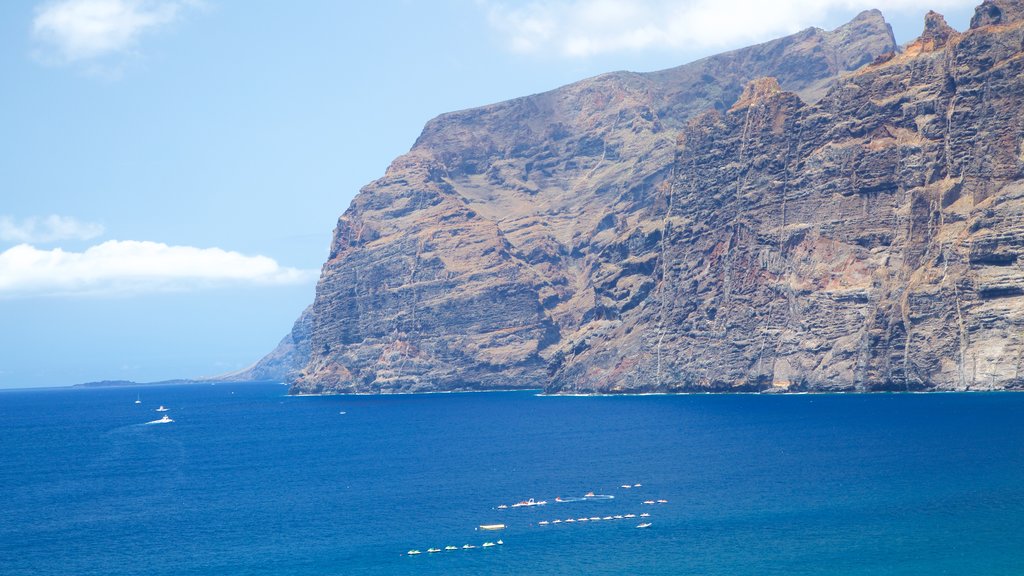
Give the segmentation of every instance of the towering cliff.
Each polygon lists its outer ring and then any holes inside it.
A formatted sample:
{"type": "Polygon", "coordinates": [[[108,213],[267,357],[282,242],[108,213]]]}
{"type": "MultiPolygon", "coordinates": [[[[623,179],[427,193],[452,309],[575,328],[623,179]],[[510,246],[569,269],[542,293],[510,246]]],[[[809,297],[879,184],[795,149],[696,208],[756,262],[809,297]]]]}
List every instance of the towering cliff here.
{"type": "Polygon", "coordinates": [[[430,122],[410,152],[394,161],[383,178],[365,187],[340,219],[314,302],[276,352],[253,368],[252,375],[284,375],[295,392],[377,392],[534,387],[556,392],[952,389],[1023,387],[1024,272],[1017,257],[1024,248],[1024,80],[1024,8],[1020,0],[986,0],[965,33],[955,32],[938,14],[929,13],[923,35],[900,51],[879,12],[867,12],[835,31],[813,30],[658,73],[604,75],[535,96],[442,116],[430,122]]]}

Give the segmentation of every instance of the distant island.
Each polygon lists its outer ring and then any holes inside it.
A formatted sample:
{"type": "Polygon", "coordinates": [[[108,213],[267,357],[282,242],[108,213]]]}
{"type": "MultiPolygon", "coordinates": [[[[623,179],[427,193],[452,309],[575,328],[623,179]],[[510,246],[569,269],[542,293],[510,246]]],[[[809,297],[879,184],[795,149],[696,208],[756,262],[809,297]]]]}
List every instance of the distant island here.
{"type": "Polygon", "coordinates": [[[127,380],[106,380],[89,382],[74,384],[73,387],[97,388],[102,387],[116,387],[139,386],[149,386],[172,385],[202,383],[206,381],[183,379],[173,379],[153,382],[138,382],[127,380]]]}
{"type": "Polygon", "coordinates": [[[236,378],[289,382],[293,393],[367,393],[534,388],[560,393],[1006,390],[1024,388],[1024,226],[1024,4],[1019,0],[985,0],[964,32],[955,31],[938,13],[928,13],[919,39],[899,47],[880,11],[867,11],[833,31],[811,30],[651,74],[614,71],[548,92],[437,117],[428,123],[409,153],[395,159],[382,178],[365,186],[339,220],[314,300],[275,351],[236,378]]]}
{"type": "MultiPolygon", "coordinates": [[[[200,384],[239,383],[243,381],[220,379],[215,377],[206,379],[175,379],[147,382],[139,382],[128,380],[105,380],[73,384],[72,387],[92,388],[117,387],[158,386],[200,384]]],[[[273,381],[254,381],[249,383],[270,383],[273,381]]]]}

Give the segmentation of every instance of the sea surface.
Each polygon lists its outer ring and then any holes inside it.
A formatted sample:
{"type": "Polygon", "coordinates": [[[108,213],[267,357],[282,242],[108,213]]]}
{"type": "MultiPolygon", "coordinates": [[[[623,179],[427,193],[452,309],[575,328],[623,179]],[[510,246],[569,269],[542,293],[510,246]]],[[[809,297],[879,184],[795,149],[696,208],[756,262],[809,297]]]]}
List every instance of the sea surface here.
{"type": "Polygon", "coordinates": [[[481,574],[736,575],[1024,575],[1024,394],[722,395],[611,397],[539,397],[530,392],[393,396],[287,397],[283,385],[224,385],[0,391],[0,573],[4,575],[477,575],[481,574]],[[146,425],[165,404],[174,423],[146,425]],[[554,498],[579,497],[589,492],[615,497],[559,503],[554,498]],[[529,498],[548,501],[542,506],[496,509],[529,498]],[[540,521],[583,517],[603,520],[539,525],[540,521]],[[477,526],[503,522],[506,530],[485,533],[477,526]],[[460,550],[426,553],[452,544],[460,550]]]}

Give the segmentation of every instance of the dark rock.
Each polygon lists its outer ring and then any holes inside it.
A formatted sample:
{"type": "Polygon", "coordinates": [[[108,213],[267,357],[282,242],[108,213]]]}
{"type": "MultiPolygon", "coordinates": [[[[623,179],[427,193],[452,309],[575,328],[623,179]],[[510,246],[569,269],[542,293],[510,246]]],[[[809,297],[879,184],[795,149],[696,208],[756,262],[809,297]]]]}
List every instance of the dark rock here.
{"type": "Polygon", "coordinates": [[[552,392],[899,390],[1020,388],[1024,332],[1024,273],[1019,256],[1024,247],[1024,69],[1019,2],[999,0],[982,5],[972,30],[960,35],[930,12],[922,37],[898,54],[889,27],[875,10],[830,33],[816,29],[661,72],[607,74],[541,94],[441,116],[428,123],[412,150],[394,162],[384,177],[364,188],[341,218],[309,314],[262,365],[291,376],[292,392],[389,392],[540,387],[552,392]]]}
{"type": "Polygon", "coordinates": [[[1014,23],[1024,19],[1024,1],[1020,0],[984,0],[984,2],[976,8],[975,13],[970,22],[970,28],[973,29],[985,26],[997,25],[1014,23]]]}

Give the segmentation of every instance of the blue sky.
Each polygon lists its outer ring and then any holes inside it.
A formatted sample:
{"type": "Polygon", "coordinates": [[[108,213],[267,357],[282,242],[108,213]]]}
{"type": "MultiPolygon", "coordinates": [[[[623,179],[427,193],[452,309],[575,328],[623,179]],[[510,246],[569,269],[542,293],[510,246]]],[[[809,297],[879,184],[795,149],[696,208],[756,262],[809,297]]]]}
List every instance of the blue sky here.
{"type": "Polygon", "coordinates": [[[758,2],[561,0],[544,3],[481,0],[277,3],[219,0],[60,0],[0,3],[0,364],[0,387],[52,386],[102,379],[154,380],[215,374],[244,367],[274,347],[312,298],[318,269],[327,253],[334,224],[361,186],[382,175],[391,160],[409,149],[424,123],[437,114],[539,92],[608,70],[659,70],[812,26],[833,29],[866,8],[881,7],[901,43],[916,38],[929,7],[941,11],[955,28],[966,29],[975,1],[947,0],[797,0],[758,2]]]}

